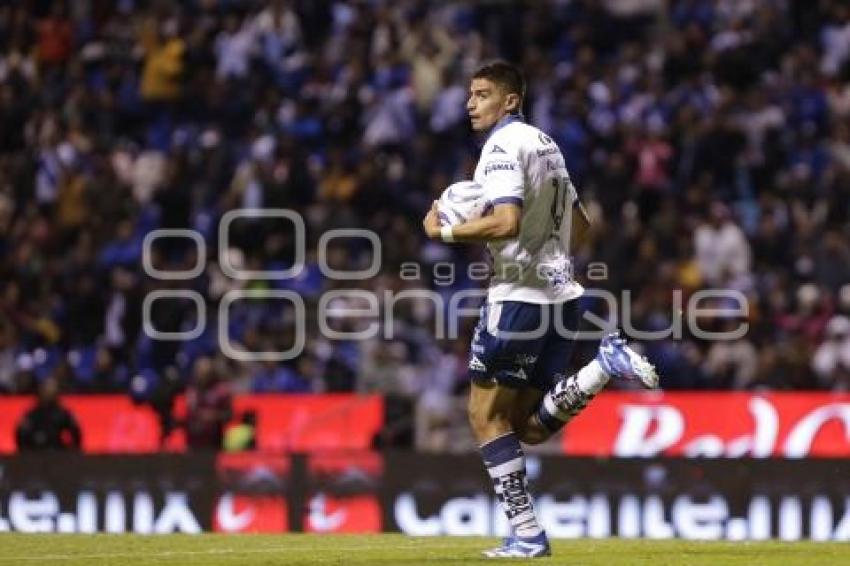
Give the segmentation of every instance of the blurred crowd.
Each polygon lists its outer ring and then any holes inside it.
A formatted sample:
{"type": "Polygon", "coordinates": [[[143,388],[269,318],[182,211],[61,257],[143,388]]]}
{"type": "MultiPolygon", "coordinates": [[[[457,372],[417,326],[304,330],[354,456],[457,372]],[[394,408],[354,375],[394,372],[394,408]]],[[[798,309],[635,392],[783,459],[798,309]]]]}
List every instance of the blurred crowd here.
{"type": "MultiPolygon", "coordinates": [[[[447,399],[463,390],[471,316],[461,321],[458,339],[434,338],[443,309],[432,298],[481,287],[466,267],[485,258],[481,246],[451,246],[425,241],[419,222],[432,201],[450,182],[471,177],[480,142],[469,130],[464,110],[468,78],[480,62],[499,56],[522,64],[529,82],[525,117],[555,138],[595,223],[589,241],[576,250],[576,273],[588,286],[615,294],[617,314],[597,295],[583,299],[584,309],[660,336],[640,343],[662,374],[662,388],[850,390],[850,6],[839,0],[555,0],[530,2],[318,1],[307,0],[73,1],[30,0],[0,5],[0,392],[32,392],[47,378],[74,392],[127,392],[167,413],[175,392],[225,383],[229,392],[380,392],[399,402],[389,408],[403,418],[415,399],[438,421],[447,399]],[[258,290],[296,293],[306,304],[304,352],[290,361],[246,361],[222,354],[222,342],[241,352],[287,351],[301,336],[298,312],[286,298],[229,300],[227,321],[219,320],[222,297],[258,290]],[[697,318],[700,328],[717,332],[748,323],[749,331],[734,340],[710,341],[678,315],[697,291],[732,290],[747,298],[747,312],[736,312],[728,297],[707,300],[717,313],[697,318]],[[314,315],[325,297],[330,329],[351,332],[370,326],[357,310],[370,306],[365,297],[342,293],[327,302],[329,290],[377,291],[382,319],[394,323],[367,340],[332,339],[314,315]],[[306,224],[303,241],[286,218],[236,218],[220,239],[221,219],[229,211],[258,208],[295,210],[306,224]],[[368,240],[358,237],[320,238],[334,228],[369,228],[381,238],[380,261],[368,240]],[[155,229],[192,229],[205,245],[185,236],[157,237],[144,269],[144,237],[155,229]],[[287,270],[302,251],[305,265],[296,276],[266,279],[247,272],[287,270]],[[328,276],[328,270],[366,269],[375,262],[378,272],[358,281],[328,276]],[[434,275],[450,263],[456,276],[444,284],[434,275]],[[166,294],[151,303],[152,290],[166,294]]],[[[596,342],[581,343],[574,362],[580,366],[594,354],[596,342]]]]}

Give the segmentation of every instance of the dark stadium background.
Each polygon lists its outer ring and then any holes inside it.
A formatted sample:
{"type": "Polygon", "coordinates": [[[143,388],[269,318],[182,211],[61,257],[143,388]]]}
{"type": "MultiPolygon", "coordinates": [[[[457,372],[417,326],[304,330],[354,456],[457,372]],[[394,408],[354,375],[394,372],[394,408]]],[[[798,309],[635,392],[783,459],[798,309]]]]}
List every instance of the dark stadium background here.
{"type": "MultiPolygon", "coordinates": [[[[436,339],[437,307],[420,296],[380,307],[394,332],[364,341],[323,338],[315,313],[324,293],[353,289],[397,296],[428,289],[443,298],[478,287],[468,267],[485,259],[481,246],[448,246],[426,241],[419,224],[430,203],[453,181],[469,178],[479,150],[464,113],[468,77],[482,61],[501,56],[520,64],[528,75],[527,118],[554,138],[594,223],[590,239],[576,251],[576,273],[590,287],[614,293],[635,329],[665,332],[699,290],[736,291],[746,298],[746,314],[699,318],[700,326],[717,332],[746,322],[749,332],[733,341],[704,340],[685,327],[681,336],[636,342],[659,370],[663,392],[606,391],[558,439],[530,451],[529,470],[545,526],[553,536],[849,539],[850,373],[850,6],[839,0],[576,0],[525,2],[236,1],[22,1],[0,6],[0,531],[222,532],[371,532],[394,529],[413,534],[495,534],[504,528],[465,421],[465,368],[472,318],[461,320],[458,339],[436,339]],[[326,276],[329,268],[345,272],[373,265],[374,247],[362,237],[321,238],[332,229],[369,229],[381,238],[379,269],[363,281],[326,276]],[[223,242],[218,231],[227,212],[256,208],[297,211],[305,225],[303,242],[288,217],[234,219],[223,242]],[[304,337],[303,352],[286,361],[239,361],[223,353],[220,322],[228,345],[250,353],[287,350],[304,337]],[[301,252],[306,265],[296,277],[240,278],[232,271],[279,271],[291,268],[301,252]],[[34,416],[25,419],[37,396],[60,399],[34,416]],[[245,299],[257,290],[278,294],[274,300],[245,299]],[[288,297],[299,297],[306,309],[303,321],[288,297]],[[226,324],[220,321],[222,302],[231,299],[226,324]]],[[[349,292],[332,302],[331,328],[341,332],[363,330],[369,322],[350,314],[364,303],[349,292]]],[[[611,315],[603,301],[588,296],[582,307],[599,316],[611,315]]],[[[577,366],[593,357],[597,342],[587,341],[575,353],[577,366]]]]}

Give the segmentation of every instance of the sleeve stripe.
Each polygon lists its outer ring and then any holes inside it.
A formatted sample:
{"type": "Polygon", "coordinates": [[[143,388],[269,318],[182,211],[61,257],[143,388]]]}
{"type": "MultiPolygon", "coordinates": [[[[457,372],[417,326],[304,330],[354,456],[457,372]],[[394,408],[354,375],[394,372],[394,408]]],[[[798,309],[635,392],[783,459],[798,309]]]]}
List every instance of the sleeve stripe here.
{"type": "Polygon", "coordinates": [[[504,197],[500,197],[492,200],[493,206],[500,204],[505,204],[505,203],[518,205],[519,206],[523,206],[523,199],[519,197],[511,196],[506,196],[504,197]]]}

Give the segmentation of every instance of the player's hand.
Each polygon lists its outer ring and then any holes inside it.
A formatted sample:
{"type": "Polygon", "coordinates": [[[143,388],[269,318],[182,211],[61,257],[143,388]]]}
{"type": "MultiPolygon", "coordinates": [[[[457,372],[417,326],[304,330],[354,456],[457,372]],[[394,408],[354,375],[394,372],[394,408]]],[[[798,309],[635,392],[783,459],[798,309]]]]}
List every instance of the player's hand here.
{"type": "Polygon", "coordinates": [[[431,208],[423,219],[422,225],[428,237],[432,239],[440,239],[440,232],[441,228],[438,216],[437,205],[437,201],[434,201],[431,208]]]}

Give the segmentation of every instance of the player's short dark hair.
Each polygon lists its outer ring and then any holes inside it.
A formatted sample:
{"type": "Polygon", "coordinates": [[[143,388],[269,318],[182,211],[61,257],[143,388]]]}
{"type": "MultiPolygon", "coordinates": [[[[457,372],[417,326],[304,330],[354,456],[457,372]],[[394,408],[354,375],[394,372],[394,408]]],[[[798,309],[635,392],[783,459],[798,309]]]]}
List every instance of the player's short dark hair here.
{"type": "Polygon", "coordinates": [[[519,95],[521,104],[523,99],[524,101],[526,88],[525,81],[522,71],[515,65],[503,60],[494,60],[483,65],[473,74],[473,79],[481,78],[489,80],[503,88],[507,94],[514,93],[519,95]]]}

